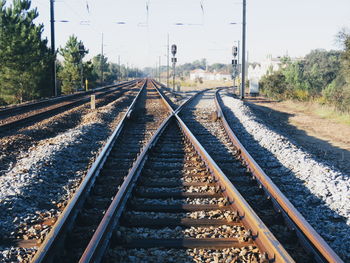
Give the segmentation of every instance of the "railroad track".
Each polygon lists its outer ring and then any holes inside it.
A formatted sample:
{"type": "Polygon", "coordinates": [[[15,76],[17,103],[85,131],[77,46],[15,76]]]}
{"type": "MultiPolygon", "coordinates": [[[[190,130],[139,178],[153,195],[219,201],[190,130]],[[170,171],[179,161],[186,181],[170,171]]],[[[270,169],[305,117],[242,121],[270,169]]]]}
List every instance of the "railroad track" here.
{"type": "Polygon", "coordinates": [[[248,221],[252,224],[261,224],[259,220],[248,207],[243,208],[244,212],[235,205],[229,201],[229,196],[240,202],[244,202],[234,188],[227,183],[225,176],[218,171],[211,171],[215,166],[196,143],[194,138],[181,122],[172,118],[163,133],[159,135],[158,141],[147,155],[143,166],[138,168],[128,188],[124,184],[106,214],[105,219],[101,224],[80,262],[224,262],[268,262],[269,255],[267,251],[278,250],[278,259],[288,261],[289,256],[271,235],[265,227],[260,225],[264,229],[258,239],[249,226],[248,221]],[[104,252],[103,234],[99,232],[110,217],[119,222],[116,226],[106,227],[106,233],[111,233],[109,249],[104,252]],[[244,218],[239,215],[245,213],[250,214],[244,218]],[[223,191],[223,185],[230,187],[223,191]],[[124,185],[127,189],[123,195],[124,185]]]}
{"type": "Polygon", "coordinates": [[[275,258],[277,262],[294,262],[287,253],[264,225],[230,182],[205,151],[175,112],[164,123],[138,158],[111,204],[79,262],[191,262],[196,258],[195,262],[224,262],[228,260],[235,261],[242,257],[251,262],[269,262],[269,258],[275,258]]]}
{"type": "Polygon", "coordinates": [[[192,105],[186,108],[186,113],[181,116],[199,141],[230,180],[262,220],[281,243],[296,262],[341,262],[341,260],[326,243],[307,222],[257,164],[239,141],[229,126],[222,111],[222,102],[218,92],[215,92],[215,104],[217,112],[203,112],[202,108],[197,109],[192,105]]]}
{"type": "Polygon", "coordinates": [[[23,126],[63,112],[73,108],[81,105],[90,101],[90,95],[95,94],[97,99],[114,93],[122,89],[126,89],[137,85],[140,81],[130,81],[121,84],[109,86],[97,89],[93,91],[65,96],[48,100],[42,101],[35,103],[31,103],[14,107],[7,108],[0,110],[0,130],[3,131],[11,129],[23,127],[23,126]]]}
{"type": "MultiPolygon", "coordinates": [[[[227,134],[230,156],[222,156],[215,141],[213,157],[218,160],[219,165],[230,165],[221,169],[214,161],[178,115],[181,107],[166,118],[142,150],[125,167],[130,169],[122,177],[117,173],[124,164],[123,159],[133,151],[132,147],[126,147],[119,152],[123,155],[111,154],[107,157],[106,152],[111,152],[113,141],[109,143],[111,149],[105,149],[92,168],[93,172],[100,170],[95,187],[90,186],[92,194],[77,217],[75,224],[69,223],[67,208],[57,226],[36,255],[33,262],[193,262],[296,262],[342,262],[335,253],[312,232],[307,223],[301,220],[302,225],[295,223],[294,216],[301,216],[295,211],[283,211],[282,200],[277,200],[271,189],[272,184],[266,185],[256,173],[257,167],[249,161],[243,148],[227,134]],[[278,236],[282,232],[276,231],[283,221],[282,217],[296,232],[296,238],[291,242],[306,244],[306,249],[299,250],[299,245],[290,249],[287,242],[284,248],[271,232],[277,233],[278,238],[291,239],[288,233],[278,236]],[[76,232],[77,240],[58,235],[65,228],[76,232]],[[276,218],[270,206],[265,204],[264,192],[279,211],[276,218]],[[251,208],[252,199],[261,200],[260,207],[251,208]],[[256,214],[257,211],[272,229],[272,232],[256,214]],[[108,192],[108,197],[98,198],[99,194],[108,192]],[[247,202],[232,183],[247,197],[247,202]],[[95,230],[83,229],[92,225],[95,230]],[[294,248],[298,248],[297,253],[290,253],[294,248]],[[260,187],[253,186],[258,179],[260,187]],[[98,185],[109,185],[100,189],[98,185]],[[279,221],[275,226],[270,223],[279,221]],[[228,179],[223,171],[230,175],[228,179]],[[95,214],[96,208],[101,210],[95,214]]],[[[225,122],[220,107],[217,114],[225,122]]],[[[206,140],[204,131],[200,140],[206,140]]],[[[287,231],[282,224],[283,231],[287,231]]]]}
{"type": "Polygon", "coordinates": [[[150,81],[146,81],[141,90],[126,113],[124,118],[117,127],[101,154],[78,189],[75,195],[69,203],[48,237],[40,249],[34,261],[41,261],[47,258],[53,258],[58,257],[57,262],[76,262],[80,256],[103,216],[104,211],[109,205],[111,200],[118,190],[118,186],[122,183],[133,163],[144,146],[158,128],[161,123],[170,113],[150,81]],[[56,254],[57,251],[61,251],[60,253],[56,254]]]}

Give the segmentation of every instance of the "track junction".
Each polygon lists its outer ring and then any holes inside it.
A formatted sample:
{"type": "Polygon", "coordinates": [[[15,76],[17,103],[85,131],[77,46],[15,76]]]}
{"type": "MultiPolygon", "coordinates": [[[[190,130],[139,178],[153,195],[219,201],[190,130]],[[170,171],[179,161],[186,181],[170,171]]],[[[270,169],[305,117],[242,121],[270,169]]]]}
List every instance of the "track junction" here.
{"type": "Polygon", "coordinates": [[[61,213],[44,237],[36,237],[33,242],[43,240],[33,258],[29,257],[25,260],[36,262],[194,262],[298,262],[343,262],[293,206],[253,159],[234,134],[225,118],[219,93],[216,93],[216,111],[208,114],[193,111],[191,105],[201,94],[192,97],[178,107],[165,96],[159,83],[148,79],[123,85],[121,88],[137,85],[140,89],[105,145],[71,198],[64,206],[61,213]],[[202,127],[212,126],[222,134],[215,136],[202,127]]]}

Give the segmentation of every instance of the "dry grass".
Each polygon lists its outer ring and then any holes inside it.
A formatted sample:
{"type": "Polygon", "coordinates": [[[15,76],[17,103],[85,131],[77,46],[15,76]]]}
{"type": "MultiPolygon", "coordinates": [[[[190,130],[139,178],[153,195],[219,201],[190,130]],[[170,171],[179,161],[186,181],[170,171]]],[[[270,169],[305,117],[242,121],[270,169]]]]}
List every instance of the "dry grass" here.
{"type": "Polygon", "coordinates": [[[282,104],[286,107],[299,112],[302,112],[316,115],[324,119],[328,119],[336,122],[348,125],[350,125],[350,114],[348,113],[342,113],[334,109],[334,107],[329,106],[320,104],[316,102],[302,102],[290,101],[286,101],[282,104]]]}
{"type": "MultiPolygon", "coordinates": [[[[180,86],[180,91],[185,92],[197,90],[201,90],[209,88],[220,87],[232,86],[232,85],[231,81],[212,81],[204,80],[203,83],[196,82],[188,79],[187,80],[181,81],[176,81],[176,86],[180,86]]],[[[170,81],[170,87],[174,86],[173,85],[172,81],[170,81]]]]}

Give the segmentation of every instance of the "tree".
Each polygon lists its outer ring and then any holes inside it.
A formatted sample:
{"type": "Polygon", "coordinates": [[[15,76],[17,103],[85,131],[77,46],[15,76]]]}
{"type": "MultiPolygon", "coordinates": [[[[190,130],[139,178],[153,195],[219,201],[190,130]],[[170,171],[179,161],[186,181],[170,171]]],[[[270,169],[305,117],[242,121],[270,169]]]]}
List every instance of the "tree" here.
{"type": "Polygon", "coordinates": [[[340,71],[340,57],[341,53],[338,51],[327,51],[318,49],[320,50],[312,50],[305,58],[305,70],[304,74],[305,78],[308,82],[310,87],[310,94],[314,97],[320,96],[323,90],[339,75],[340,71]]]}
{"type": "Polygon", "coordinates": [[[58,76],[62,84],[62,92],[65,94],[70,94],[80,89],[81,85],[81,66],[82,58],[86,55],[79,53],[79,45],[83,45],[82,41],[78,41],[77,36],[71,35],[69,38],[64,48],[60,48],[60,53],[64,59],[61,71],[58,72],[58,76]]]}
{"type": "Polygon", "coordinates": [[[106,56],[99,54],[94,57],[93,56],[92,62],[94,70],[94,74],[98,76],[98,78],[100,81],[100,85],[104,85],[102,84],[106,81],[106,77],[108,77],[109,73],[109,68],[108,59],[106,56]],[[103,70],[103,81],[101,84],[101,69],[103,70]],[[102,67],[101,68],[101,63],[102,63],[102,67]]]}
{"type": "Polygon", "coordinates": [[[327,91],[334,91],[325,94],[329,95],[328,100],[332,102],[340,111],[346,112],[350,112],[350,29],[343,28],[337,35],[337,39],[340,43],[344,51],[341,54],[341,69],[340,73],[334,81],[327,91]]]}
{"type": "Polygon", "coordinates": [[[350,29],[343,28],[338,34],[337,37],[338,43],[339,41],[343,49],[343,51],[341,55],[341,58],[342,74],[345,79],[348,86],[350,86],[350,29]]]}
{"type": "Polygon", "coordinates": [[[34,21],[38,16],[37,8],[31,9],[31,0],[14,0],[12,5],[5,7],[6,1],[0,0],[0,88],[2,100],[8,103],[16,103],[32,99],[50,94],[49,81],[50,73],[50,65],[53,58],[50,51],[47,46],[47,39],[42,39],[43,25],[35,25],[34,21]]]}
{"type": "Polygon", "coordinates": [[[287,85],[285,76],[280,70],[269,75],[265,75],[261,80],[259,84],[261,88],[262,93],[270,97],[278,99],[282,99],[287,85]]]}
{"type": "Polygon", "coordinates": [[[96,83],[98,79],[98,75],[95,73],[94,66],[91,60],[87,61],[88,62],[83,63],[83,67],[84,77],[87,81],[88,79],[89,87],[92,88],[96,87],[96,83]]]}

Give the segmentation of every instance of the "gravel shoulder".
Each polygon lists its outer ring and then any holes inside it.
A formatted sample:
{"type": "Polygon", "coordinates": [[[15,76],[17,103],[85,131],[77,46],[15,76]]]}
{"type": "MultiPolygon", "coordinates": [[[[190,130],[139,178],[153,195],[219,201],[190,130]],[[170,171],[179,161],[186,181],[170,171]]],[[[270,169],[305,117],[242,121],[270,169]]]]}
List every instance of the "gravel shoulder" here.
{"type": "MultiPolygon", "coordinates": [[[[119,98],[100,107],[96,111],[83,110],[83,114],[79,111],[79,116],[76,120],[73,115],[64,115],[66,125],[57,131],[50,128],[41,132],[49,132],[42,135],[41,139],[36,141],[35,137],[24,138],[25,146],[16,151],[15,162],[5,170],[1,171],[0,182],[0,262],[26,262],[25,258],[33,252],[38,244],[29,241],[46,235],[80,183],[88,168],[93,162],[103,145],[123,116],[128,106],[137,93],[138,89],[127,92],[119,98]]],[[[59,125],[60,121],[57,116],[50,120],[49,124],[59,125]]],[[[39,126],[32,130],[41,131],[39,126]]]]}
{"type": "Polygon", "coordinates": [[[335,162],[336,158],[314,153],[319,147],[321,140],[317,138],[313,141],[309,141],[314,148],[309,148],[290,134],[294,134],[293,126],[281,121],[276,115],[257,110],[257,106],[245,103],[222,91],[222,96],[229,124],[243,144],[267,174],[314,228],[346,262],[350,261],[350,185],[350,177],[346,167],[344,168],[335,162]]]}
{"type": "MultiPolygon", "coordinates": [[[[0,131],[0,176],[7,172],[15,166],[18,159],[21,154],[28,151],[29,148],[37,145],[40,141],[55,137],[59,134],[78,126],[85,121],[83,116],[88,116],[92,111],[89,107],[89,103],[85,104],[62,113],[24,127],[20,129],[15,129],[7,131],[0,131]]],[[[105,106],[124,95],[127,96],[126,89],[121,89],[106,96],[104,96],[96,100],[96,106],[100,108],[105,106]]]]}
{"type": "Polygon", "coordinates": [[[246,104],[254,114],[262,120],[268,127],[277,131],[292,140],[297,144],[303,147],[304,150],[344,172],[350,174],[350,141],[350,125],[344,124],[331,119],[321,117],[308,108],[308,104],[296,103],[287,101],[283,102],[279,102],[271,101],[260,97],[258,98],[247,98],[246,104]]]}

